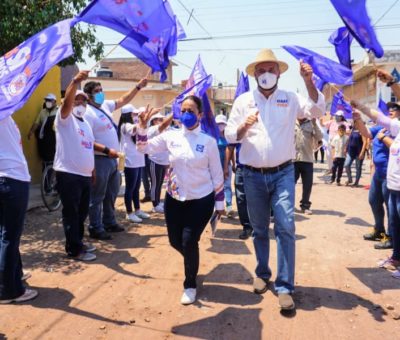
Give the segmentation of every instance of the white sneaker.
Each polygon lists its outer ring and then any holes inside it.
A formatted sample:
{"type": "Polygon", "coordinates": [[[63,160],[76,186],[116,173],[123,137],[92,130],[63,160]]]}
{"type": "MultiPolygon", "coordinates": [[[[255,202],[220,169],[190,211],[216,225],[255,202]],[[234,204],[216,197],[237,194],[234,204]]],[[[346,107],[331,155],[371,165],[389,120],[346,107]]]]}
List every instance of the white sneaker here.
{"type": "Polygon", "coordinates": [[[226,213],[227,217],[232,217],[234,213],[232,207],[233,206],[227,206],[226,209],[226,213]]]}
{"type": "Polygon", "coordinates": [[[196,300],[196,289],[192,288],[187,288],[189,289],[184,289],[184,292],[181,298],[181,304],[186,305],[188,305],[194,303],[196,300]]]}
{"type": "Polygon", "coordinates": [[[134,213],[131,213],[126,216],[127,220],[129,220],[131,222],[137,223],[141,223],[142,221],[143,220],[134,213]]]}
{"type": "Polygon", "coordinates": [[[135,210],[135,215],[140,218],[142,219],[146,219],[150,218],[150,215],[140,210],[136,211],[135,210]]]}
{"type": "Polygon", "coordinates": [[[164,207],[159,204],[160,205],[158,205],[152,209],[152,212],[159,213],[164,213],[164,207]]]}

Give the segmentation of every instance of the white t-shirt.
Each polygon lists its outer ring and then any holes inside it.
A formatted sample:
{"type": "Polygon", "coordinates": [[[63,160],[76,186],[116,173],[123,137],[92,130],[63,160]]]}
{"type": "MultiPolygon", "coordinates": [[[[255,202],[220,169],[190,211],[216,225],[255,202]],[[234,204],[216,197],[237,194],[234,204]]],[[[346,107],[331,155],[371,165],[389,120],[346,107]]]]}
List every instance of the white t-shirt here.
{"type": "Polygon", "coordinates": [[[400,121],[393,119],[391,122],[390,131],[392,136],[396,136],[390,148],[389,155],[388,167],[387,176],[387,187],[392,190],[400,191],[400,121]]]}
{"type": "Polygon", "coordinates": [[[136,124],[126,123],[121,125],[121,150],[125,155],[125,166],[129,168],[137,168],[145,166],[145,159],[144,154],[138,151],[135,144],[132,139],[132,136],[136,136],[136,132],[132,131],[136,128],[136,124]]]}
{"type": "Polygon", "coordinates": [[[348,136],[345,135],[341,136],[337,134],[333,139],[331,142],[331,145],[334,149],[334,158],[345,158],[346,156],[346,145],[348,140],[348,136]]]}
{"type": "Polygon", "coordinates": [[[0,177],[7,177],[25,182],[29,182],[31,178],[29,172],[26,160],[23,154],[21,136],[18,127],[10,115],[2,120],[0,120],[0,177]]]}
{"type": "MultiPolygon", "coordinates": [[[[170,152],[166,151],[165,152],[161,152],[157,153],[149,154],[149,159],[155,163],[161,165],[169,165],[169,153],[170,152]]],[[[160,134],[159,127],[156,125],[149,127],[147,134],[149,140],[150,139],[160,134]]]]}
{"type": "MultiPolygon", "coordinates": [[[[87,110],[84,117],[86,121],[90,124],[96,142],[102,144],[111,149],[119,150],[119,144],[117,132],[116,128],[112,125],[112,113],[115,109],[116,105],[114,100],[107,100],[102,104],[101,108],[105,113],[101,111],[93,106],[89,105],[87,106],[87,110]],[[108,117],[105,116],[106,113],[108,117]]],[[[104,154],[96,151],[95,154],[104,156],[104,154]]]]}
{"type": "Polygon", "coordinates": [[[94,137],[89,123],[83,119],[81,120],[70,114],[64,119],[61,118],[61,114],[59,109],[55,120],[56,134],[56,150],[53,168],[57,171],[66,172],[91,178],[94,167],[94,137]]]}

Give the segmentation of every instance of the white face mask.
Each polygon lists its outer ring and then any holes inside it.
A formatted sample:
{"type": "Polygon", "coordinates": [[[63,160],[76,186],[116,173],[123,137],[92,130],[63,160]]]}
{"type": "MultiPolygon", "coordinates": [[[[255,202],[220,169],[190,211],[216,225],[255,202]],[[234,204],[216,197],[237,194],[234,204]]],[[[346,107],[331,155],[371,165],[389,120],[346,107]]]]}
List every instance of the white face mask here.
{"type": "Polygon", "coordinates": [[[81,118],[83,117],[86,111],[86,107],[82,105],[79,105],[74,107],[72,112],[76,117],[81,118]]]}
{"type": "Polygon", "coordinates": [[[46,108],[49,109],[53,108],[53,103],[48,101],[46,101],[45,104],[46,108]]]}
{"type": "Polygon", "coordinates": [[[276,86],[278,77],[277,76],[277,75],[273,73],[266,72],[262,74],[257,78],[258,85],[262,88],[266,90],[269,90],[276,86]]]}

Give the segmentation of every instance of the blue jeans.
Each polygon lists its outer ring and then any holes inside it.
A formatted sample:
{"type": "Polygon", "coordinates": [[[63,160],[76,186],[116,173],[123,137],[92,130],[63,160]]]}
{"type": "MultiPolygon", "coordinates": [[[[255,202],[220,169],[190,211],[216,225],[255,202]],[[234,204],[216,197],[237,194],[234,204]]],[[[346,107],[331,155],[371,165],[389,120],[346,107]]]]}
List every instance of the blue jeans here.
{"type": "Polygon", "coordinates": [[[242,167],[237,167],[235,175],[235,189],[236,201],[238,212],[240,222],[244,229],[252,229],[249,218],[247,208],[247,204],[246,195],[244,189],[244,180],[243,176],[244,168],[242,167]]]}
{"type": "Polygon", "coordinates": [[[230,165],[229,167],[229,174],[227,178],[224,182],[224,191],[226,206],[232,206],[232,191],[231,187],[232,173],[232,169],[230,165]]]}
{"type": "Polygon", "coordinates": [[[132,213],[132,203],[133,201],[135,210],[140,210],[139,192],[141,181],[141,177],[142,169],[144,172],[144,168],[131,168],[125,167],[124,171],[125,175],[125,193],[124,198],[126,210],[128,214],[132,213]]]}
{"type": "Polygon", "coordinates": [[[396,260],[400,261],[400,191],[389,190],[389,222],[392,227],[393,251],[392,258],[396,260]]]}
{"type": "MultiPolygon", "coordinates": [[[[374,225],[376,230],[381,233],[385,232],[384,221],[385,213],[384,204],[386,207],[386,211],[389,211],[388,205],[389,199],[389,191],[387,188],[387,184],[386,177],[381,177],[376,170],[373,176],[370,187],[369,194],[369,203],[371,207],[374,218],[374,225]]],[[[388,228],[387,235],[392,236],[392,232],[393,227],[389,219],[388,224],[388,228]]]]}
{"type": "Polygon", "coordinates": [[[354,184],[357,186],[361,177],[363,161],[358,158],[358,156],[354,157],[351,157],[349,153],[347,153],[344,166],[346,171],[349,183],[352,183],[352,174],[351,167],[354,160],[355,160],[356,168],[356,178],[354,184]]]}
{"type": "Polygon", "coordinates": [[[295,259],[295,234],[294,211],[295,186],[294,175],[294,166],[290,165],[276,173],[264,174],[244,168],[244,184],[250,221],[253,228],[253,241],[256,253],[257,263],[255,272],[257,277],[266,279],[270,279],[271,275],[271,271],[269,267],[269,248],[270,244],[269,235],[269,228],[271,207],[274,212],[275,224],[274,228],[277,244],[277,260],[278,265],[277,276],[275,282],[275,289],[278,294],[287,293],[292,293],[294,289],[295,259]]]}
{"type": "Polygon", "coordinates": [[[25,182],[5,177],[0,177],[0,300],[11,299],[24,295],[25,289],[22,280],[22,264],[19,250],[20,240],[23,229],[25,216],[28,204],[29,192],[29,182],[25,182]]]}
{"type": "Polygon", "coordinates": [[[100,156],[95,156],[95,163],[96,179],[95,183],[92,187],[91,191],[89,211],[89,219],[90,221],[89,232],[104,232],[104,226],[112,225],[116,224],[114,206],[118,193],[120,185],[120,174],[117,168],[117,160],[106,157],[100,156]]]}

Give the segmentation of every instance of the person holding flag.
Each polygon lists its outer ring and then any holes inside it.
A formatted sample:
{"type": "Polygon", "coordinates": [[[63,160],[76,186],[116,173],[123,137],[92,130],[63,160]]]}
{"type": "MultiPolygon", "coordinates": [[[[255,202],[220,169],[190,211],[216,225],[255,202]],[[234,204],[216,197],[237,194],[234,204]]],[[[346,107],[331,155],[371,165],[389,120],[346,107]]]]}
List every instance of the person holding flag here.
{"type": "MultiPolygon", "coordinates": [[[[393,138],[387,137],[384,133],[380,137],[382,142],[390,144],[386,179],[387,189],[389,193],[388,207],[389,225],[392,229],[392,234],[393,250],[392,255],[385,260],[379,262],[379,266],[384,268],[398,270],[392,275],[400,279],[400,191],[400,123],[399,119],[389,117],[378,111],[369,108],[357,101],[350,102],[355,109],[353,116],[354,120],[365,132],[365,128],[361,122],[360,111],[375,122],[380,126],[388,131],[393,138]]],[[[400,113],[400,101],[394,109],[400,113]]]]}
{"type": "Polygon", "coordinates": [[[185,305],[195,302],[197,293],[196,288],[196,280],[199,267],[199,250],[198,243],[202,233],[213,214],[214,206],[219,217],[224,213],[224,179],[216,140],[201,130],[202,103],[199,97],[191,95],[184,99],[181,105],[181,112],[180,119],[184,128],[179,130],[171,129],[148,140],[147,124],[154,112],[153,110],[148,110],[139,116],[139,127],[137,131],[136,146],[140,152],[152,154],[166,151],[169,153],[170,167],[168,173],[167,191],[164,203],[165,217],[170,245],[183,255],[185,272],[184,291],[180,302],[185,305]]]}
{"type": "MultiPolygon", "coordinates": [[[[378,124],[369,128],[366,127],[364,122],[354,111],[353,115],[354,125],[360,132],[362,136],[371,140],[372,146],[372,158],[375,169],[371,182],[369,193],[369,202],[374,218],[374,226],[371,232],[363,236],[365,240],[374,241],[381,241],[373,247],[377,249],[389,249],[393,247],[393,226],[388,218],[387,227],[387,231],[385,231],[385,225],[384,221],[385,213],[384,205],[388,216],[389,212],[389,191],[387,185],[387,176],[389,157],[389,151],[394,139],[389,130],[378,124]]],[[[389,113],[389,118],[393,120],[400,120],[400,103],[388,103],[389,113]]],[[[382,70],[377,70],[377,75],[381,81],[387,83],[392,80],[390,74],[382,70]]]]}
{"type": "Polygon", "coordinates": [[[271,207],[274,212],[278,257],[278,271],[275,283],[275,289],[279,297],[279,304],[282,310],[291,310],[296,307],[292,297],[294,291],[295,259],[294,193],[295,189],[293,158],[295,154],[294,127],[297,118],[316,118],[325,114],[325,102],[323,94],[317,90],[312,79],[313,70],[309,64],[300,62],[300,73],[307,88],[308,98],[278,88],[279,77],[288,69],[287,63],[277,59],[272,50],[263,48],[258,54],[255,60],[247,66],[246,73],[255,78],[258,86],[255,90],[243,94],[235,100],[225,132],[225,136],[230,143],[241,143],[240,160],[244,167],[244,184],[250,221],[253,228],[253,241],[257,258],[256,277],[253,282],[254,292],[260,294],[266,292],[271,275],[269,264],[269,228],[271,207]]]}
{"type": "MultiPolygon", "coordinates": [[[[112,232],[120,232],[124,230],[116,221],[114,209],[115,201],[118,194],[120,183],[120,174],[117,168],[117,161],[105,154],[95,151],[95,158],[96,181],[92,188],[90,201],[89,216],[90,223],[89,228],[89,233],[92,238],[103,240],[109,240],[113,237],[105,231],[112,232]]],[[[87,82],[84,87],[84,92],[88,95],[89,101],[85,119],[92,128],[94,136],[96,142],[106,146],[106,152],[112,149],[119,150],[119,144],[117,128],[112,119],[112,112],[129,103],[141,89],[147,85],[147,77],[145,77],[132,89],[116,100],[105,100],[105,98],[101,83],[92,81],[87,82]]]]}

